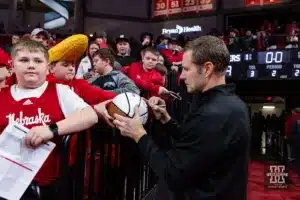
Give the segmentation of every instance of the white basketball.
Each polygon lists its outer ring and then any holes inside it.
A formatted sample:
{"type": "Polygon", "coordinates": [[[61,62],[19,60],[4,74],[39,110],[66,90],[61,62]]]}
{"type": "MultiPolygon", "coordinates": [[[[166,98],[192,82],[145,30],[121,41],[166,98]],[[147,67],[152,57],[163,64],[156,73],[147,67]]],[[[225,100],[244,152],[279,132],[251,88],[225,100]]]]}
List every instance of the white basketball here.
{"type": "Polygon", "coordinates": [[[148,106],[144,99],[142,98],[138,95],[133,93],[128,92],[117,95],[112,101],[112,103],[121,111],[128,116],[128,117],[133,118],[135,114],[134,108],[137,106],[139,107],[139,113],[141,117],[142,124],[146,124],[146,123],[148,119],[148,106]]]}

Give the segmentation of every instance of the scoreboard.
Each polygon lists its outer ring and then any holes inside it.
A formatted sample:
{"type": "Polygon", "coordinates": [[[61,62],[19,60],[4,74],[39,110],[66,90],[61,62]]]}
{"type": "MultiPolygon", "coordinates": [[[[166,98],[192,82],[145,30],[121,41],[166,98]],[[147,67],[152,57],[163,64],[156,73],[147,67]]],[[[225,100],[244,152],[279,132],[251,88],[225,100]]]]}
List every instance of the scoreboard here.
{"type": "MultiPolygon", "coordinates": [[[[175,15],[181,16],[185,14],[197,14],[197,15],[202,12],[210,12],[215,10],[217,5],[216,0],[152,0],[153,2],[153,17],[164,17],[168,16],[175,15]]],[[[244,7],[248,7],[267,6],[273,4],[279,4],[284,0],[237,0],[240,1],[244,1],[244,7]]],[[[229,1],[223,0],[225,4],[234,4],[234,0],[229,1]]]]}
{"type": "Polygon", "coordinates": [[[189,13],[197,13],[203,11],[212,11],[214,8],[214,1],[212,0],[152,0],[154,1],[153,14],[154,17],[166,16],[182,14],[189,13]]]}
{"type": "Polygon", "coordinates": [[[226,76],[235,80],[261,80],[284,79],[300,79],[300,50],[296,49],[294,50],[282,50],[259,52],[249,52],[235,53],[231,53],[230,58],[230,64],[227,71],[226,76]]]}

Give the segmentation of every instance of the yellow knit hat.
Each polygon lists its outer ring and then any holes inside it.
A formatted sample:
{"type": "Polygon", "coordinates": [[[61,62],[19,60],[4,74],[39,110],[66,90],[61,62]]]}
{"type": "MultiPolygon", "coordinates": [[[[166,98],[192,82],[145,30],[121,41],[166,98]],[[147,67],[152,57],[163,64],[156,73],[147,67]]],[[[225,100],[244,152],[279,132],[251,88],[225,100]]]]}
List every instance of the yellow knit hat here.
{"type": "Polygon", "coordinates": [[[49,62],[50,64],[57,61],[76,61],[83,55],[86,50],[88,46],[88,37],[85,35],[81,34],[77,34],[69,37],[59,43],[50,49],[48,50],[49,56],[49,62]]]}

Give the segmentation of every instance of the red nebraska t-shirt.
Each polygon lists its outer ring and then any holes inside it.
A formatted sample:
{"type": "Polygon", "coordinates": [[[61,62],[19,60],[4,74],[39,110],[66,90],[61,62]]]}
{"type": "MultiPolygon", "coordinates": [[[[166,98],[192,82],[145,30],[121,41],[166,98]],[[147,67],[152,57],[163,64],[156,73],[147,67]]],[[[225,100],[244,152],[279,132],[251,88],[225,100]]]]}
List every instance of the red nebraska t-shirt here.
{"type": "MultiPolygon", "coordinates": [[[[18,101],[13,98],[11,92],[14,88],[9,87],[3,89],[0,93],[0,103],[1,107],[0,112],[0,134],[1,134],[10,121],[8,120],[12,120],[30,129],[35,126],[43,125],[44,122],[47,125],[60,121],[64,119],[64,115],[62,111],[60,106],[56,87],[56,83],[49,83],[46,89],[42,95],[38,98],[33,97],[31,98],[25,98],[18,101]]],[[[47,159],[34,179],[41,185],[47,185],[56,180],[59,175],[60,151],[60,144],[59,139],[56,139],[51,142],[56,143],[56,146],[47,159]]]]}

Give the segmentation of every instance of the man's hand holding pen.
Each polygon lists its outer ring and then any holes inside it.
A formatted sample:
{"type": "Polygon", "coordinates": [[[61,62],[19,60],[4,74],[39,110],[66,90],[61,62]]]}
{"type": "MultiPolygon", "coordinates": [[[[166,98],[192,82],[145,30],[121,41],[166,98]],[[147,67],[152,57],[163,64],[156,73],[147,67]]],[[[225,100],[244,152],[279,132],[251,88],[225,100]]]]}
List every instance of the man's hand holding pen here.
{"type": "Polygon", "coordinates": [[[166,104],[164,100],[158,97],[151,97],[148,101],[148,103],[151,108],[156,119],[156,120],[160,120],[160,122],[164,124],[168,122],[171,118],[166,109],[166,104]]]}

